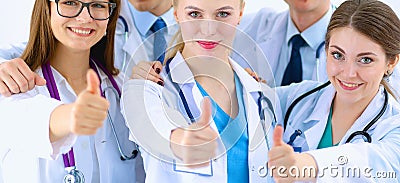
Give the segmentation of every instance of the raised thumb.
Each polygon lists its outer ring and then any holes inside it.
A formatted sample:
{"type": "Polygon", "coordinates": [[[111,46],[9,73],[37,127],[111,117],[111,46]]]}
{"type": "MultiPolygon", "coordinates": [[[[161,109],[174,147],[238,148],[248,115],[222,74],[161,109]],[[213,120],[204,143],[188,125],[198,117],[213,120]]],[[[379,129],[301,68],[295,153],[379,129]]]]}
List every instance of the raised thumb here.
{"type": "Polygon", "coordinates": [[[280,146],[284,144],[284,142],[282,138],[283,136],[283,130],[282,126],[279,125],[278,124],[274,130],[273,137],[273,144],[274,148],[276,146],[280,146]]]}
{"type": "Polygon", "coordinates": [[[34,79],[35,81],[35,85],[40,86],[44,86],[46,84],[46,80],[38,75],[38,74],[35,73],[35,79],[34,79]]]}
{"type": "Polygon", "coordinates": [[[202,107],[202,112],[199,120],[196,124],[201,127],[208,126],[211,118],[211,112],[212,114],[211,107],[211,102],[209,97],[205,97],[202,102],[201,109],[202,107]]]}
{"type": "Polygon", "coordinates": [[[98,77],[96,73],[91,69],[89,69],[86,76],[87,78],[87,88],[86,90],[93,94],[100,94],[100,90],[99,88],[100,82],[98,77]]]}

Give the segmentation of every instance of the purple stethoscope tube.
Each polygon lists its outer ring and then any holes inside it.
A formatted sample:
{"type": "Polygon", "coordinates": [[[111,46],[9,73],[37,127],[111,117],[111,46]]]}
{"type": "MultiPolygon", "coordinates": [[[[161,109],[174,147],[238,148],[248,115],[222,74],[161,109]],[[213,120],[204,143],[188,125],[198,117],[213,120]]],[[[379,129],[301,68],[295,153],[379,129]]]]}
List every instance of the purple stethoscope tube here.
{"type": "MultiPolygon", "coordinates": [[[[47,82],[46,85],[50,94],[51,97],[57,100],[60,100],[60,95],[59,95],[57,87],[49,62],[46,62],[46,63],[42,65],[42,70],[44,78],[47,82]]],[[[64,168],[69,169],[73,170],[73,173],[68,172],[76,179],[77,177],[75,176],[82,176],[83,179],[83,174],[81,175],[76,175],[78,174],[82,174],[77,170],[75,170],[75,161],[73,148],[71,148],[69,152],[63,155],[64,168]]],[[[90,59],[90,68],[94,70],[97,74],[99,78],[99,73],[96,66],[98,66],[107,76],[112,85],[116,92],[113,93],[119,94],[118,95],[118,99],[121,95],[121,92],[117,84],[117,83],[113,77],[103,66],[92,59],[90,59]]],[[[131,156],[127,156],[122,153],[122,149],[118,140],[114,126],[111,117],[108,112],[108,119],[111,120],[110,123],[113,132],[116,139],[119,151],[121,155],[121,160],[128,160],[133,159],[137,156],[138,152],[136,145],[134,146],[136,147],[133,151],[131,156]]],[[[102,92],[101,86],[100,88],[101,94],[104,98],[105,96],[105,92],[102,92]]]]}

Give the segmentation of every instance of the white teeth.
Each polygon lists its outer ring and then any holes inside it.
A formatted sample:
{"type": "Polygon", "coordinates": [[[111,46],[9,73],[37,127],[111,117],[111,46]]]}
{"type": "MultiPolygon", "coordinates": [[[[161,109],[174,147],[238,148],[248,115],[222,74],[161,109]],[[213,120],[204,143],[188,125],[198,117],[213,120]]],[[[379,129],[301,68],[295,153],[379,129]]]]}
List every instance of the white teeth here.
{"type": "Polygon", "coordinates": [[[72,31],[76,33],[83,34],[87,34],[85,35],[90,34],[91,31],[89,30],[82,30],[74,28],[71,28],[72,31]]]}
{"type": "Polygon", "coordinates": [[[356,87],[358,86],[358,84],[354,84],[346,83],[342,81],[342,84],[347,87],[353,87],[351,88],[356,87]]]}

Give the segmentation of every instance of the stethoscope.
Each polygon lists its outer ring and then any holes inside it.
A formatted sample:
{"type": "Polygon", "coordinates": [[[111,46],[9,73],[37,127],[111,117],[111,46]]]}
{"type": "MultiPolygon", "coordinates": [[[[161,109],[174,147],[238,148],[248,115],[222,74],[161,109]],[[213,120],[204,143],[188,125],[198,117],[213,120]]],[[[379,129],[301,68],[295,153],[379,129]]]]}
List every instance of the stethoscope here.
{"type": "Polygon", "coordinates": [[[271,128],[276,126],[277,122],[276,116],[274,110],[271,100],[267,97],[265,96],[263,92],[259,91],[259,93],[258,91],[259,97],[257,101],[259,114],[260,119],[260,123],[261,123],[266,143],[268,149],[271,149],[271,146],[270,146],[267,134],[269,134],[271,128]],[[265,122],[266,117],[265,113],[266,111],[269,115],[273,117],[272,119],[271,126],[270,124],[267,130],[266,128],[266,120],[265,122]]]}
{"type": "Polygon", "coordinates": [[[319,81],[320,81],[319,74],[320,61],[321,49],[323,49],[324,45],[325,45],[325,41],[321,42],[317,49],[316,54],[316,80],[319,81]]]}
{"type": "MultiPolygon", "coordinates": [[[[316,81],[320,81],[320,76],[319,78],[320,74],[319,71],[320,65],[320,61],[321,49],[322,51],[325,45],[325,41],[322,41],[317,48],[316,53],[316,81]]],[[[333,12],[337,7],[336,6],[332,4],[331,7],[333,12]]]]}
{"type": "MultiPolygon", "coordinates": [[[[72,146],[70,151],[63,155],[63,159],[65,170],[67,171],[67,175],[65,175],[64,180],[65,183],[81,183],[85,182],[84,174],[76,168],[74,154],[72,146]]],[[[49,62],[42,65],[42,70],[44,78],[47,82],[46,85],[49,91],[51,97],[55,99],[60,100],[60,98],[57,87],[49,62]]],[[[110,81],[113,86],[105,88],[104,91],[99,87],[104,98],[107,90],[111,90],[115,96],[118,102],[120,98],[121,93],[117,84],[115,80],[112,76],[101,64],[97,63],[95,66],[95,62],[92,58],[90,62],[90,67],[99,75],[96,65],[106,74],[110,81]]],[[[132,155],[128,156],[123,153],[122,150],[111,116],[109,110],[107,112],[107,119],[110,123],[110,125],[117,143],[119,153],[121,154],[120,158],[122,161],[134,159],[138,155],[138,150],[136,144],[134,145],[135,149],[132,151],[132,155]]]]}
{"type": "MultiPolygon", "coordinates": [[[[270,146],[267,134],[269,133],[271,128],[275,126],[277,122],[276,117],[271,100],[262,93],[264,92],[258,91],[259,97],[257,101],[260,120],[264,134],[264,136],[268,149],[270,149],[270,146]],[[271,124],[267,130],[266,127],[266,115],[264,114],[268,114],[272,117],[272,121],[271,124]]],[[[168,59],[170,60],[167,60],[165,70],[168,78],[174,86],[175,90],[179,92],[179,96],[181,100],[186,113],[192,123],[196,122],[194,117],[190,109],[185,96],[183,92],[177,83],[172,82],[172,78],[170,72],[170,63],[172,59],[168,59]]]]}
{"type": "MultiPolygon", "coordinates": [[[[348,143],[352,141],[355,137],[359,135],[363,138],[364,142],[366,142],[371,143],[372,141],[371,135],[367,132],[380,118],[383,115],[387,108],[388,102],[388,94],[385,88],[384,89],[384,97],[385,97],[383,106],[382,107],[378,114],[366,125],[362,131],[358,131],[351,133],[345,142],[346,143],[348,143]]],[[[330,81],[327,82],[303,94],[294,100],[294,101],[289,107],[285,115],[284,122],[284,130],[285,130],[287,126],[288,120],[293,109],[301,100],[310,95],[326,87],[330,84],[330,81]]],[[[289,142],[286,144],[292,145],[295,139],[302,134],[302,130],[298,129],[289,137],[289,142]]]]}
{"type": "MultiPolygon", "coordinates": [[[[121,16],[119,16],[118,19],[121,20],[122,23],[124,27],[124,43],[125,45],[128,40],[129,36],[129,27],[127,22],[125,18],[121,16]]],[[[125,69],[126,63],[127,65],[126,60],[127,62],[126,54],[124,54],[124,55],[121,68],[124,69],[125,69]]]]}

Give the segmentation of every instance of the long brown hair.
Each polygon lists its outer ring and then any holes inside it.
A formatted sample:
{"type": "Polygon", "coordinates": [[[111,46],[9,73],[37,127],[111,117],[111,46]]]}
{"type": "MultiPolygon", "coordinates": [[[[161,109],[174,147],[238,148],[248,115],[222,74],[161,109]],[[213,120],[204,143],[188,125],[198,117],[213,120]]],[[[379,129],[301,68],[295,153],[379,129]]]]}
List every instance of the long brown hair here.
{"type": "MultiPolygon", "coordinates": [[[[332,15],[327,31],[325,40],[326,42],[325,49],[328,49],[332,31],[338,28],[345,27],[349,27],[366,36],[381,46],[385,52],[387,61],[388,62],[395,60],[396,56],[400,54],[400,20],[392,9],[387,5],[377,0],[348,0],[341,4],[332,15]]],[[[386,81],[382,79],[381,83],[393,96],[397,97],[391,89],[386,81]]]]}
{"type": "MultiPolygon", "coordinates": [[[[29,40],[25,49],[21,57],[27,64],[31,70],[36,70],[50,58],[55,51],[57,41],[52,31],[51,26],[50,0],[36,0],[33,9],[31,18],[30,29],[30,33],[29,40]]],[[[121,4],[120,0],[110,0],[110,2],[116,3],[116,7],[113,12],[109,19],[106,36],[105,36],[91,48],[90,54],[91,58],[95,59],[101,63],[111,74],[116,75],[119,71],[114,66],[114,39],[115,31],[121,4]]]]}

